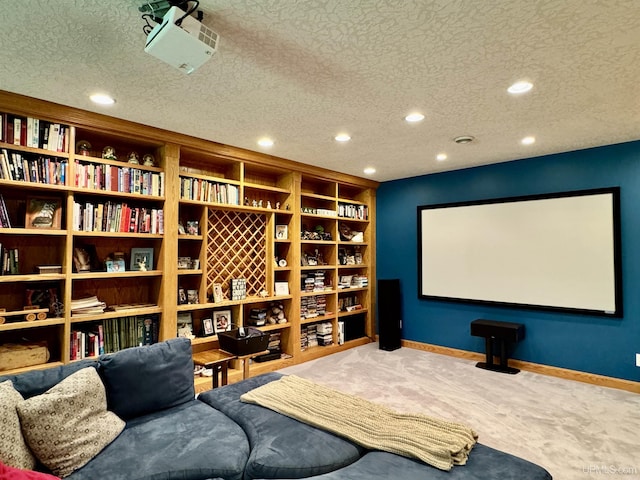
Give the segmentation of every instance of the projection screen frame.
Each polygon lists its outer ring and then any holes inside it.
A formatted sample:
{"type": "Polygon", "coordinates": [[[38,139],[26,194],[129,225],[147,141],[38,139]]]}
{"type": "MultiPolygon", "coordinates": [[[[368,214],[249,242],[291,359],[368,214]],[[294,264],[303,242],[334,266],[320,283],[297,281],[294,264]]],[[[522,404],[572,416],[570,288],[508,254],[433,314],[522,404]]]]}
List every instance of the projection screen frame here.
{"type": "Polygon", "coordinates": [[[607,187],[602,188],[531,195],[507,197],[470,201],[454,202],[417,206],[417,226],[418,272],[418,298],[420,299],[492,306],[556,312],[618,318],[623,317],[621,241],[620,200],[620,187],[607,187]],[[463,298],[454,296],[432,295],[423,292],[423,270],[425,266],[423,254],[423,239],[424,227],[422,219],[422,211],[427,210],[444,209],[469,206],[524,202],[585,196],[598,195],[604,194],[611,195],[612,208],[613,248],[613,290],[615,309],[606,311],[597,309],[566,307],[551,305],[544,305],[470,298],[463,298]]]}

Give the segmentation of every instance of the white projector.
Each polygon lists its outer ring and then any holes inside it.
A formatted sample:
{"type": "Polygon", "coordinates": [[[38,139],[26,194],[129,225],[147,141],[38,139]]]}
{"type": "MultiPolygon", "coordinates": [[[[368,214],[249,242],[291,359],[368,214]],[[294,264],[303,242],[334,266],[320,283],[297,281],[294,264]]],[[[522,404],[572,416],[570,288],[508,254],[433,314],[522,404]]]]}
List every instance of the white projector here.
{"type": "Polygon", "coordinates": [[[173,66],[186,74],[190,74],[211,58],[216,51],[219,39],[217,34],[202,24],[195,18],[189,15],[185,16],[179,26],[175,22],[186,13],[177,7],[173,6],[166,13],[161,24],[156,25],[148,35],[144,51],[173,66]]]}

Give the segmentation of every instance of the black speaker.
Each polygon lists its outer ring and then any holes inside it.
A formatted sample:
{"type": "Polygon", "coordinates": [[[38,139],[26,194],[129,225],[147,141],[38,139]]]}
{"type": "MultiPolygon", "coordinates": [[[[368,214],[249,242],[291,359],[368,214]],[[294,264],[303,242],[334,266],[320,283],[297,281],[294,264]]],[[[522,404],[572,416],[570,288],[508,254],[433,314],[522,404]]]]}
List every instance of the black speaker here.
{"type": "Polygon", "coordinates": [[[401,335],[402,311],[400,281],[399,279],[379,279],[377,291],[378,301],[377,305],[378,309],[378,321],[379,349],[390,351],[400,348],[401,344],[401,335]]]}

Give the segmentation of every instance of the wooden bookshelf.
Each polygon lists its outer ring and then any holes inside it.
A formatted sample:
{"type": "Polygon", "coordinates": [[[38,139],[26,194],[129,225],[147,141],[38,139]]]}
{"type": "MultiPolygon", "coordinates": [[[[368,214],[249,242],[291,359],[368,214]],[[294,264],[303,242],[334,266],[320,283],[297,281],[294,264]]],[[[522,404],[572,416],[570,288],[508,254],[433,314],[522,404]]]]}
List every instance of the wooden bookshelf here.
{"type": "MultiPolygon", "coordinates": [[[[11,213],[11,228],[0,228],[0,245],[19,249],[19,274],[0,276],[0,307],[12,312],[22,310],[26,288],[55,288],[62,310],[40,322],[7,321],[0,326],[0,345],[23,337],[48,342],[51,361],[28,369],[44,368],[71,362],[71,331],[122,317],[155,315],[159,318],[158,339],[163,340],[177,336],[177,315],[191,314],[195,337],[192,343],[195,352],[219,347],[217,335],[203,336],[202,321],[220,310],[230,310],[234,325],[251,326],[251,309],[266,309],[275,304],[281,306],[288,321],[257,327],[269,334],[280,334],[281,349],[287,358],[249,365],[250,375],[263,373],[365,343],[374,339],[375,257],[375,195],[377,182],[143,125],[0,91],[0,112],[4,120],[15,117],[39,119],[41,124],[54,123],[65,126],[64,151],[51,151],[40,146],[15,145],[6,138],[0,144],[0,152],[15,153],[37,163],[39,157],[53,159],[66,167],[63,184],[38,183],[7,177],[0,178],[0,190],[11,213]],[[162,212],[163,229],[152,234],[133,231],[123,223],[119,231],[79,228],[78,210],[92,208],[94,221],[98,205],[106,202],[162,212]],[[60,200],[62,224],[58,229],[25,229],[24,205],[28,196],[54,197],[60,200]],[[71,300],[93,295],[108,304],[145,302],[148,307],[77,317],[71,316],[71,300]],[[333,325],[333,345],[301,350],[300,329],[321,319],[333,325]],[[326,295],[329,312],[321,318],[301,318],[301,299],[316,294],[326,295]],[[78,273],[74,264],[74,249],[88,245],[96,249],[96,265],[90,272],[78,273]],[[357,314],[364,325],[361,337],[339,344],[338,322],[347,322],[357,314]],[[153,267],[147,271],[131,270],[130,255],[132,248],[153,248],[153,267]],[[325,271],[326,292],[302,292],[301,277],[315,270],[325,271]],[[101,262],[116,251],[126,253],[126,271],[105,272],[101,262]],[[366,275],[369,285],[344,291],[337,288],[341,276],[366,275]],[[247,298],[230,300],[229,283],[232,278],[247,279],[247,298]],[[347,295],[356,295],[362,309],[355,312],[338,311],[341,299],[347,295]],[[127,163],[131,152],[154,156],[154,166],[127,163]],[[133,173],[146,184],[113,187],[113,181],[133,173]],[[344,225],[363,234],[359,244],[341,238],[340,232],[344,225]],[[359,264],[342,264],[344,249],[359,249],[359,264]],[[330,239],[304,238],[301,233],[305,227],[329,233],[330,239]],[[196,302],[183,304],[178,301],[179,288],[197,293],[196,302]],[[38,275],[36,265],[61,265],[61,273],[38,275]],[[304,257],[316,252],[323,257],[323,265],[303,265],[304,257]],[[274,296],[274,282],[288,283],[289,295],[274,296]],[[221,285],[225,299],[214,302],[212,286],[221,285]],[[101,158],[106,146],[115,149],[117,158],[101,158]],[[78,141],[90,142],[90,151],[75,151],[78,141]],[[106,172],[111,172],[109,188],[105,188],[106,172]],[[285,228],[286,238],[275,236],[285,228]]],[[[241,369],[230,369],[230,381],[241,379],[241,369]]],[[[195,379],[197,388],[211,381],[195,379]]]]}

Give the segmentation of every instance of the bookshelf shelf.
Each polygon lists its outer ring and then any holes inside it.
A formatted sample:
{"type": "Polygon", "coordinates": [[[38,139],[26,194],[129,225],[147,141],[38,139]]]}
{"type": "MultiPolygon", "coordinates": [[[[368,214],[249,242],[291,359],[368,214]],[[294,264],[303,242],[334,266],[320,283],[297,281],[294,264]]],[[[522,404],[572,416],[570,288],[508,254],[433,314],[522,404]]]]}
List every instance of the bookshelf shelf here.
{"type": "Polygon", "coordinates": [[[55,325],[62,325],[66,322],[64,318],[48,318],[44,320],[24,321],[20,321],[8,322],[0,325],[0,331],[21,330],[23,329],[38,328],[55,325]]]}

